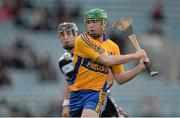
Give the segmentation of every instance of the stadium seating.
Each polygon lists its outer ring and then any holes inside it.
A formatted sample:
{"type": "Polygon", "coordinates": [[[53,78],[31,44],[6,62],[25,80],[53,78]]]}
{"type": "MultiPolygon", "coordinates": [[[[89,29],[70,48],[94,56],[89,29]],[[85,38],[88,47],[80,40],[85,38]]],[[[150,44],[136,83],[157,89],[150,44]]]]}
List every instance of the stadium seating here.
{"type": "MultiPolygon", "coordinates": [[[[166,76],[161,74],[155,78],[151,78],[148,74],[142,73],[133,80],[123,85],[119,85],[115,84],[112,89],[112,93],[115,99],[120,106],[131,116],[140,116],[144,115],[140,111],[140,105],[143,104],[142,101],[148,97],[155,99],[158,103],[158,107],[157,110],[161,116],[180,116],[180,89],[179,84],[175,85],[170,84],[166,76]]],[[[23,70],[15,69],[11,68],[9,72],[13,85],[11,89],[6,89],[0,88],[0,98],[6,98],[8,102],[12,105],[17,105],[22,108],[26,107],[34,116],[42,116],[48,108],[48,104],[51,99],[55,99],[56,104],[60,105],[63,98],[63,93],[64,81],[62,76],[58,73],[60,80],[55,84],[51,83],[51,84],[46,83],[42,84],[38,79],[38,72],[35,70],[23,70]]],[[[109,19],[109,31],[112,27],[111,28],[111,24],[117,19],[124,16],[132,16],[134,23],[134,29],[138,36],[146,33],[151,21],[150,18],[150,12],[157,0],[138,0],[134,1],[130,0],[87,0],[64,0],[65,5],[69,8],[73,8],[78,2],[82,9],[82,13],[88,9],[95,8],[99,8],[106,9],[108,13],[109,19]]],[[[58,59],[63,52],[64,52],[62,48],[59,44],[58,38],[56,32],[40,31],[38,32],[15,27],[11,21],[6,23],[0,23],[0,47],[6,50],[10,46],[18,35],[25,34],[30,45],[35,50],[38,55],[44,55],[48,54],[51,56],[53,64],[58,72],[58,59]]],[[[165,23],[164,21],[163,29],[166,39],[175,43],[179,44],[180,40],[179,37],[180,17],[178,13],[180,13],[180,4],[179,0],[163,0],[162,3],[164,7],[165,16],[167,17],[165,23]]],[[[43,5],[48,7],[53,8],[55,0],[30,0],[33,5],[43,5]]],[[[83,31],[83,27],[82,18],[77,23],[81,32],[83,31]]],[[[165,64],[168,61],[157,62],[161,64],[163,68],[168,68],[169,66],[165,64]]],[[[157,59],[155,60],[165,58],[162,56],[157,59]]]]}

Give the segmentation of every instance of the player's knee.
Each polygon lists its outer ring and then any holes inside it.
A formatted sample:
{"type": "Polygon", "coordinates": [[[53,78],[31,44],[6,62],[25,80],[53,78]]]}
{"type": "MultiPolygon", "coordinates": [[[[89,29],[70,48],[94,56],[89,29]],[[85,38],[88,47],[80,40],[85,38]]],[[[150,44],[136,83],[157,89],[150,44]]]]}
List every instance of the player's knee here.
{"type": "Polygon", "coordinates": [[[96,111],[89,109],[84,109],[82,113],[81,117],[99,117],[99,115],[96,111]]]}

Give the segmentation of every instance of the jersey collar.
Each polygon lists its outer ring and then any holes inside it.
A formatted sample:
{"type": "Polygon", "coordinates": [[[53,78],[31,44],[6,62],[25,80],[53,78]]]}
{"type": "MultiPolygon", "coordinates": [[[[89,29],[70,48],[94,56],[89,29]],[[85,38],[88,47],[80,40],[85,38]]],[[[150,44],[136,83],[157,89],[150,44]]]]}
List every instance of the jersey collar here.
{"type": "Polygon", "coordinates": [[[103,41],[105,41],[109,39],[107,35],[105,34],[103,34],[103,41]]]}
{"type": "MultiPolygon", "coordinates": [[[[103,37],[103,41],[105,41],[109,39],[109,38],[104,32],[103,37]]],[[[87,35],[91,37],[92,36],[88,35],[88,33],[84,33],[87,35]]]]}

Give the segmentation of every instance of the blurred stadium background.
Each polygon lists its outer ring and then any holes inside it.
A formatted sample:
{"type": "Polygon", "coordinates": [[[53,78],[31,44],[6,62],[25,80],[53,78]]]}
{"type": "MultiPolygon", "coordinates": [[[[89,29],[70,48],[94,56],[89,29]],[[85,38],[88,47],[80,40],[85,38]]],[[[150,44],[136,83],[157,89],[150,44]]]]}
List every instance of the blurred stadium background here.
{"type": "MultiPolygon", "coordinates": [[[[113,84],[112,93],[119,106],[120,106],[131,116],[180,116],[180,61],[180,41],[179,37],[180,29],[180,0],[0,0],[0,116],[60,116],[64,89],[64,80],[59,71],[58,64],[58,59],[64,51],[59,43],[56,30],[59,23],[66,21],[71,21],[76,22],[80,32],[83,32],[83,23],[82,16],[85,11],[92,8],[101,8],[107,10],[108,16],[109,26],[107,30],[109,36],[116,40],[116,42],[121,44],[120,48],[124,54],[134,51],[129,41],[123,40],[123,37],[116,32],[112,30],[112,25],[114,21],[121,17],[130,16],[133,18],[134,26],[134,30],[142,46],[146,49],[152,60],[153,67],[159,71],[159,76],[151,78],[146,71],[140,74],[133,80],[123,85],[113,84]]],[[[136,62],[126,64],[125,66],[127,70],[135,66],[136,62]]]]}

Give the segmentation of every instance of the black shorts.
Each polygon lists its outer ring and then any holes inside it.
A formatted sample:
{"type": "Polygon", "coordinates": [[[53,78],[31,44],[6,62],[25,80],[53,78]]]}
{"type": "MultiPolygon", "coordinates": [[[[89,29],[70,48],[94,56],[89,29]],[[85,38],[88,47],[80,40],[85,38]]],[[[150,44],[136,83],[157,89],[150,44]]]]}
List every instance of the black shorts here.
{"type": "Polygon", "coordinates": [[[100,117],[118,117],[118,113],[115,106],[109,97],[108,96],[107,100],[108,98],[106,108],[105,109],[102,113],[100,117]]]}

